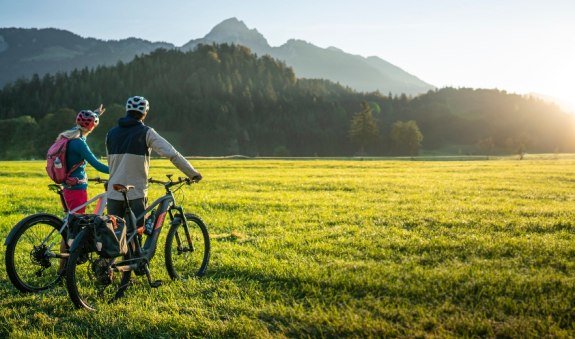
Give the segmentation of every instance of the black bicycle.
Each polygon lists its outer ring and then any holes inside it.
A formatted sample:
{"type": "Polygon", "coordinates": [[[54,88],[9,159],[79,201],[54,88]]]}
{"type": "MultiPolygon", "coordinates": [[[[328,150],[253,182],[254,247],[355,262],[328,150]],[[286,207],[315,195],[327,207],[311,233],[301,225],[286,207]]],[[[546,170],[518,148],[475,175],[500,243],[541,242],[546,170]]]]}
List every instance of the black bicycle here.
{"type": "Polygon", "coordinates": [[[187,279],[205,274],[210,256],[210,240],[207,228],[202,220],[196,215],[184,213],[184,209],[176,204],[174,193],[185,185],[191,184],[192,180],[180,178],[174,182],[168,174],[168,181],[164,182],[150,179],[150,183],[162,184],[167,193],[149,205],[141,215],[135,216],[129,205],[126,193],[134,186],[113,185],[113,189],[122,193],[127,207],[125,221],[126,221],[128,250],[125,255],[114,258],[103,258],[93,250],[93,232],[88,225],[79,232],[71,247],[66,270],[66,287],[70,297],[76,307],[95,310],[123,296],[130,283],[131,272],[137,275],[145,275],[151,288],[157,288],[163,283],[159,280],[152,280],[149,267],[151,261],[155,254],[158,241],[166,216],[169,216],[169,230],[166,238],[164,251],[166,268],[171,279],[187,279]],[[143,227],[137,228],[136,221],[147,214],[156,215],[153,230],[145,239],[142,246],[143,227]]]}

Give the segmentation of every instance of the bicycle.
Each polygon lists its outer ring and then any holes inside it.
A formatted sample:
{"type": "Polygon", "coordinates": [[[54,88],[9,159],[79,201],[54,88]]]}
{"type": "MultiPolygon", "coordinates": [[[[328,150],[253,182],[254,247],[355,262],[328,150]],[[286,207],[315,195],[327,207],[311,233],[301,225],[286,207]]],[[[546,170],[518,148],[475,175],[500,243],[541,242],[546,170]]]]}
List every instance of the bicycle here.
{"type": "MultiPolygon", "coordinates": [[[[27,293],[47,290],[60,282],[64,273],[59,267],[59,261],[68,258],[68,253],[62,251],[60,247],[61,239],[66,240],[66,232],[71,215],[77,211],[97,201],[94,214],[102,214],[106,206],[106,192],[99,194],[76,208],[69,210],[63,195],[63,186],[56,184],[47,185],[50,190],[58,194],[65,214],[63,218],[47,213],[40,213],[27,216],[16,224],[9,233],[5,241],[6,250],[5,261],[6,269],[10,282],[19,290],[27,293]]],[[[88,180],[106,185],[108,181],[98,178],[88,180]]]]}
{"type": "Polygon", "coordinates": [[[164,245],[165,264],[171,280],[191,278],[204,275],[210,258],[210,240],[207,228],[202,220],[196,215],[184,213],[183,207],[176,204],[174,193],[185,185],[190,185],[193,181],[181,178],[174,182],[169,174],[167,182],[149,179],[150,183],[160,184],[164,186],[166,193],[148,206],[141,215],[135,216],[129,204],[127,193],[133,186],[114,185],[113,189],[122,193],[126,206],[126,220],[128,250],[125,255],[110,259],[101,257],[93,250],[93,235],[94,229],[89,226],[80,231],[71,247],[66,272],[66,286],[69,295],[76,308],[83,308],[92,311],[123,296],[130,284],[131,271],[138,276],[145,275],[150,288],[156,288],[163,284],[161,280],[152,280],[149,267],[150,261],[154,257],[165,218],[168,214],[170,221],[170,227],[164,245]],[[136,222],[157,207],[156,216],[152,233],[148,235],[143,245],[141,244],[144,227],[137,228],[136,222]]]}

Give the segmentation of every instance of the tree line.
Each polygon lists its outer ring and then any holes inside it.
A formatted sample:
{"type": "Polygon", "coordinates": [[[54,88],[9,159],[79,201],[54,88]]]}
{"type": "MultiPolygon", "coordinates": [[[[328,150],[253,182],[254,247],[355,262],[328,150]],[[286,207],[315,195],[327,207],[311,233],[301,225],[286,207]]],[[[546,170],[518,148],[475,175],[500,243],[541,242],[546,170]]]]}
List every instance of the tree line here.
{"type": "Polygon", "coordinates": [[[109,108],[99,126],[89,138],[89,144],[96,154],[105,155],[104,135],[124,113],[123,104],[128,97],[141,94],[150,100],[151,108],[146,123],[155,128],[186,155],[219,155],[242,154],[250,156],[290,155],[295,156],[328,156],[416,154],[420,148],[431,151],[478,153],[515,152],[521,147],[529,151],[549,152],[573,150],[572,118],[553,105],[534,99],[495,90],[483,90],[444,88],[414,98],[380,93],[361,93],[326,80],[296,78],[292,69],[281,62],[268,56],[258,57],[242,45],[201,45],[189,52],[159,49],[148,55],[142,55],[127,63],[48,75],[10,83],[0,90],[0,159],[41,158],[59,132],[73,125],[76,111],[93,108],[102,103],[109,108]]]}

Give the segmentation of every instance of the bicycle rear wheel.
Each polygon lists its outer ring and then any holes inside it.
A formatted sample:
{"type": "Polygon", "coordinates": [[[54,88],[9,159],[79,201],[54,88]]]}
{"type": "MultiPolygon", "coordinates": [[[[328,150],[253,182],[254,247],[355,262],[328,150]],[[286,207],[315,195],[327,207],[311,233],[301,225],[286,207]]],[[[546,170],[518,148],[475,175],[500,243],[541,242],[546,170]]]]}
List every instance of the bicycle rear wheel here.
{"type": "MultiPolygon", "coordinates": [[[[129,285],[131,272],[114,272],[111,266],[114,260],[100,257],[96,252],[86,252],[82,246],[80,246],[70,254],[66,271],[66,286],[69,295],[76,308],[81,308],[93,311],[103,307],[118,298],[121,297],[129,285]]],[[[84,235],[79,235],[75,241],[83,241],[84,235]]],[[[121,259],[117,257],[116,261],[121,259]]]]}
{"type": "Polygon", "coordinates": [[[9,279],[16,288],[23,292],[38,292],[51,288],[61,280],[62,272],[65,267],[65,259],[61,259],[61,244],[65,237],[58,232],[63,225],[63,221],[54,216],[46,214],[40,214],[26,218],[15,226],[13,235],[8,239],[5,259],[6,269],[9,279]]]}
{"type": "Polygon", "coordinates": [[[207,228],[201,219],[197,216],[190,214],[186,214],[186,223],[184,224],[181,216],[176,215],[167,236],[165,246],[165,262],[169,275],[171,279],[187,279],[196,276],[200,276],[204,275],[207,268],[210,256],[210,240],[207,228]]]}

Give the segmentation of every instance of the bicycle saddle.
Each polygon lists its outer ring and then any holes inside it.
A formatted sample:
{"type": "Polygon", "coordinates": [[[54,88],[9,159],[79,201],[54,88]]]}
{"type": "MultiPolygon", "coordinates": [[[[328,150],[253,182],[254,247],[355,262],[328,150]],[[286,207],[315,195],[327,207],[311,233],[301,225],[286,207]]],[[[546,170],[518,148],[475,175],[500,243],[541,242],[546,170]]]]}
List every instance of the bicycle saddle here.
{"type": "Polygon", "coordinates": [[[125,186],[120,184],[114,184],[113,187],[114,190],[120,192],[124,193],[135,187],[133,185],[129,185],[125,186]]]}

